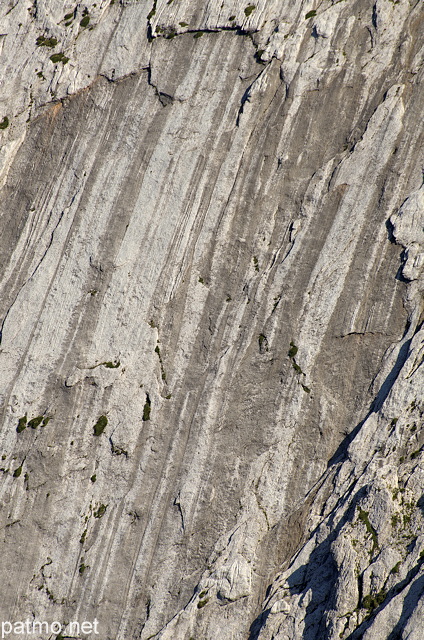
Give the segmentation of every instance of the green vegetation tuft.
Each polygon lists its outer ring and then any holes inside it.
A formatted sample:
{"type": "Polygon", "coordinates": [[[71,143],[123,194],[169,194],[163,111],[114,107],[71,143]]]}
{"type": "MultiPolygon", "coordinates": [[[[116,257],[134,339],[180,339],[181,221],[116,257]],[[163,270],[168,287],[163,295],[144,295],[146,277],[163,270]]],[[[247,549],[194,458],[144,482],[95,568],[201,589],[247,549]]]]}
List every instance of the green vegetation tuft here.
{"type": "Polygon", "coordinates": [[[392,568],[390,573],[393,574],[397,574],[399,573],[399,569],[401,564],[401,561],[398,561],[392,568]]]}
{"type": "Polygon", "coordinates": [[[155,352],[158,355],[160,364],[161,372],[161,376],[163,381],[166,382],[166,374],[164,369],[163,362],[161,355],[160,349],[158,345],[155,348],[155,352]]]}
{"type": "Polygon", "coordinates": [[[22,464],[21,466],[20,466],[14,471],[13,476],[14,477],[16,478],[20,476],[22,472],[22,464]]]}
{"type": "Polygon", "coordinates": [[[7,116],[5,116],[0,123],[0,130],[2,130],[6,129],[9,125],[9,120],[7,116]]]}
{"type": "Polygon", "coordinates": [[[290,348],[288,352],[288,356],[293,359],[296,355],[298,351],[298,348],[291,340],[290,344],[290,348]]]}
{"type": "Polygon", "coordinates": [[[376,530],[374,529],[369,520],[369,512],[365,511],[358,507],[359,515],[358,514],[359,519],[365,524],[367,531],[371,536],[373,544],[371,552],[371,556],[373,554],[374,550],[379,548],[378,542],[378,538],[376,530]]]}
{"type": "Polygon", "coordinates": [[[85,15],[80,22],[80,27],[82,28],[86,28],[88,25],[90,21],[90,17],[89,15],[85,15]]]}
{"type": "Polygon", "coordinates": [[[143,412],[142,420],[145,421],[151,420],[150,419],[151,407],[151,403],[150,399],[149,394],[146,394],[146,400],[144,405],[143,412]]]}
{"type": "Polygon", "coordinates": [[[374,595],[369,594],[364,597],[362,601],[362,608],[366,609],[370,613],[384,602],[387,594],[383,589],[380,592],[374,595]]]}
{"type": "Polygon", "coordinates": [[[249,17],[256,8],[256,6],[254,5],[248,5],[244,10],[246,17],[249,17]]]}
{"type": "Polygon", "coordinates": [[[398,513],[391,515],[391,524],[393,528],[395,528],[399,526],[401,522],[400,514],[396,514],[398,513]]]}
{"type": "Polygon", "coordinates": [[[204,607],[209,601],[209,599],[207,598],[203,600],[198,601],[197,608],[200,609],[204,607]]]}
{"type": "Polygon", "coordinates": [[[27,414],[19,419],[17,428],[16,429],[17,433],[20,433],[26,429],[27,423],[27,414]]]}
{"type": "Polygon", "coordinates": [[[268,351],[268,342],[267,337],[263,334],[261,333],[258,337],[259,348],[261,353],[264,351],[268,351]]]}
{"type": "Polygon", "coordinates": [[[316,10],[312,10],[305,14],[305,19],[308,19],[316,16],[316,10]]]}
{"type": "Polygon", "coordinates": [[[118,368],[120,365],[120,361],[113,362],[109,361],[107,362],[101,363],[107,368],[118,368]]]}
{"type": "Polygon", "coordinates": [[[100,436],[104,431],[108,423],[108,419],[105,415],[101,415],[93,428],[94,434],[96,436],[100,436]]]}
{"type": "Polygon", "coordinates": [[[203,36],[203,32],[201,31],[197,32],[196,32],[193,37],[195,39],[199,38],[203,36]]]}
{"type": "Polygon", "coordinates": [[[97,479],[96,474],[93,474],[90,478],[90,479],[92,483],[96,482],[97,479]]]}
{"type": "Polygon", "coordinates": [[[101,504],[97,510],[93,513],[94,518],[98,518],[98,519],[102,518],[106,511],[107,507],[107,505],[101,504]]]}
{"type": "Polygon", "coordinates": [[[293,360],[292,363],[292,365],[297,374],[303,374],[303,372],[300,366],[293,360]]]}
{"type": "Polygon", "coordinates": [[[156,14],[156,10],[157,0],[154,0],[154,4],[153,7],[147,16],[147,20],[150,21],[152,17],[156,14]]]}
{"type": "Polygon", "coordinates": [[[36,46],[44,46],[49,48],[53,48],[58,44],[58,40],[54,37],[48,38],[44,36],[39,36],[36,40],[36,46]]]}
{"type": "Polygon", "coordinates": [[[27,427],[34,429],[38,429],[37,428],[43,421],[44,417],[42,416],[38,416],[32,419],[27,423],[27,427]]]}
{"type": "Polygon", "coordinates": [[[68,56],[67,58],[63,53],[60,53],[56,54],[52,54],[54,55],[50,56],[50,60],[55,64],[62,62],[65,66],[69,60],[68,56]]]}

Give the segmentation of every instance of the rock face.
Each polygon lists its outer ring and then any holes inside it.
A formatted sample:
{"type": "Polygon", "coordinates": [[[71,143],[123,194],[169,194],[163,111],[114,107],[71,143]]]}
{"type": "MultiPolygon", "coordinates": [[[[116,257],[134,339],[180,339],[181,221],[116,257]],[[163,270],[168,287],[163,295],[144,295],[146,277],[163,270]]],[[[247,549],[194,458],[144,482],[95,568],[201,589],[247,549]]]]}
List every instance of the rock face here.
{"type": "Polygon", "coordinates": [[[102,639],[254,640],[421,639],[424,598],[423,264],[424,250],[422,3],[390,0],[310,3],[285,0],[227,1],[106,0],[69,4],[53,0],[9,0],[0,6],[1,278],[1,579],[0,619],[60,621],[66,631],[70,620],[98,620],[102,639]]]}

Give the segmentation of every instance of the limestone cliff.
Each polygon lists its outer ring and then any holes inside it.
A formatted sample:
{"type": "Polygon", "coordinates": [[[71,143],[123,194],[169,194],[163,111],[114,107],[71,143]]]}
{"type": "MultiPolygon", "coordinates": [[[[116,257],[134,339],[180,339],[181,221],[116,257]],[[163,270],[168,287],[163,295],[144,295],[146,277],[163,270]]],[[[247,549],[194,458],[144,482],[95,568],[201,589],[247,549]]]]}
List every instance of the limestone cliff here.
{"type": "Polygon", "coordinates": [[[0,7],[0,123],[1,247],[0,300],[1,488],[0,619],[61,621],[98,619],[103,640],[331,640],[421,640],[424,599],[423,263],[424,259],[423,117],[423,4],[415,0],[288,1],[104,0],[70,3],[53,0],[5,0],[0,7]]]}

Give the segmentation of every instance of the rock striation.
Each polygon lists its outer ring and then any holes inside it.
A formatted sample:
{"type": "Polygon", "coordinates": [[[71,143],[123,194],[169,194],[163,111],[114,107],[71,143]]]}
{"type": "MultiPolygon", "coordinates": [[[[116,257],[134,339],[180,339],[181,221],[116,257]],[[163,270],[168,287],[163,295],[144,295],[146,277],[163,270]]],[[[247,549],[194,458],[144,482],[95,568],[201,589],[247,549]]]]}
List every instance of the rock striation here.
{"type": "Polygon", "coordinates": [[[59,620],[65,634],[71,620],[97,620],[104,640],[298,640],[421,639],[424,571],[423,290],[424,248],[422,3],[403,0],[296,2],[285,0],[230,1],[102,0],[68,4],[55,0],[9,0],[0,6],[0,129],[1,241],[0,305],[1,489],[0,620],[59,620]]]}

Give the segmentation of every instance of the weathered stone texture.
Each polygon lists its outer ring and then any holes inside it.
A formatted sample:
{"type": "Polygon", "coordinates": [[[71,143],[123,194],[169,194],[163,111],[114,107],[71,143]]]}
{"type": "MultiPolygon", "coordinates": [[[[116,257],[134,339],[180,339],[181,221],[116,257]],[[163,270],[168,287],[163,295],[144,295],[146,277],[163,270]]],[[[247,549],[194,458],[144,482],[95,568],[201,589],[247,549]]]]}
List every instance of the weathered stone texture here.
{"type": "Polygon", "coordinates": [[[418,638],[422,612],[423,374],[423,93],[422,4],[417,2],[382,0],[314,4],[284,0],[242,2],[131,1],[64,4],[55,0],[9,1],[0,8],[0,123],[6,115],[10,125],[1,130],[1,378],[2,530],[0,619],[99,620],[103,639],[280,640],[418,638]],[[28,424],[37,415],[50,421],[28,424]]]}

